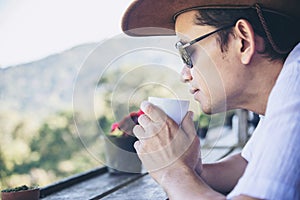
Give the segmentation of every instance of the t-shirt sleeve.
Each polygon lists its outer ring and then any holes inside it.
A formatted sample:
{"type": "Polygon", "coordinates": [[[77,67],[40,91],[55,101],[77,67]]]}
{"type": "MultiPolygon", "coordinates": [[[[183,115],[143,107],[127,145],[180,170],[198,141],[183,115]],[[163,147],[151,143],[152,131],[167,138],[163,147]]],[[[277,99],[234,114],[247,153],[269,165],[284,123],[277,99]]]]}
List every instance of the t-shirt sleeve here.
{"type": "Polygon", "coordinates": [[[291,200],[300,199],[300,172],[299,168],[300,164],[300,63],[297,57],[294,61],[284,67],[270,95],[266,112],[263,122],[260,129],[256,134],[255,144],[251,150],[251,156],[246,148],[244,156],[248,157],[248,165],[245,172],[232,192],[228,196],[229,199],[242,194],[257,198],[272,200],[291,200]]]}
{"type": "Polygon", "coordinates": [[[248,142],[247,142],[242,151],[241,154],[242,157],[249,162],[253,156],[253,152],[255,148],[255,144],[259,141],[260,134],[259,133],[262,128],[263,121],[263,117],[259,117],[261,118],[258,125],[257,126],[248,142]]]}

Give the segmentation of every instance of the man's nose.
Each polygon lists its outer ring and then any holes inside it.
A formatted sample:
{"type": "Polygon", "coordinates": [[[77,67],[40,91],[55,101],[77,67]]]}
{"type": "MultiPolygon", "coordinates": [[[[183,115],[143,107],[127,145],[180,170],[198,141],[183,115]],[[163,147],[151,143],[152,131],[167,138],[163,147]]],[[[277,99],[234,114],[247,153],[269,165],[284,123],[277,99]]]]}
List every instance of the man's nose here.
{"type": "Polygon", "coordinates": [[[190,68],[189,68],[185,65],[182,70],[181,73],[181,81],[185,83],[186,83],[190,82],[193,78],[192,77],[190,68]]]}

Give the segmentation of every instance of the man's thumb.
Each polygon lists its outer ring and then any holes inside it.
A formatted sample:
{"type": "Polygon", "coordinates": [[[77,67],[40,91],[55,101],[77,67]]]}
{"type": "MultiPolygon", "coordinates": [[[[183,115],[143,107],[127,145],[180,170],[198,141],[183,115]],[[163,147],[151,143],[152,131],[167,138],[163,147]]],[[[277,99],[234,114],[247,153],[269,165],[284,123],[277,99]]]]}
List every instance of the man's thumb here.
{"type": "Polygon", "coordinates": [[[193,121],[193,117],[194,113],[192,111],[188,111],[181,124],[181,127],[184,132],[188,135],[193,136],[196,134],[195,126],[193,121]]]}

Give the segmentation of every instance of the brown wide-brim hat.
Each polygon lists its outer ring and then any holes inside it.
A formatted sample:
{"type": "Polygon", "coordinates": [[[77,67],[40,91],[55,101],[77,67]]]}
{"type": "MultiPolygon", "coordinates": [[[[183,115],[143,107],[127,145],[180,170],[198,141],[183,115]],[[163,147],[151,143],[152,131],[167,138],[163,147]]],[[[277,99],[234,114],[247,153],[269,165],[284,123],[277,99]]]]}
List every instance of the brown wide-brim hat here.
{"type": "Polygon", "coordinates": [[[300,17],[300,0],[135,0],[129,7],[124,14],[122,22],[122,28],[125,33],[132,36],[145,36],[168,35],[174,35],[175,21],[176,17],[181,13],[191,10],[199,9],[220,8],[247,8],[254,7],[255,4],[259,4],[263,11],[273,12],[282,15],[287,16],[299,21],[300,17]],[[161,29],[143,29],[144,28],[150,27],[163,28],[161,29]]]}

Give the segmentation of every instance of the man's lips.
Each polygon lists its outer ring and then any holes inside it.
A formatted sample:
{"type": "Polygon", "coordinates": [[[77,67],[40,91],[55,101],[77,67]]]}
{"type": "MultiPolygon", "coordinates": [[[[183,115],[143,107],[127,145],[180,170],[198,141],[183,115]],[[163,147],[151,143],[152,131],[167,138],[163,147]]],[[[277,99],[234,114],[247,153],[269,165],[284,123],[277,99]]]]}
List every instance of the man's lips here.
{"type": "Polygon", "coordinates": [[[190,91],[191,94],[195,94],[196,92],[201,91],[199,89],[195,88],[191,88],[190,91]]]}

